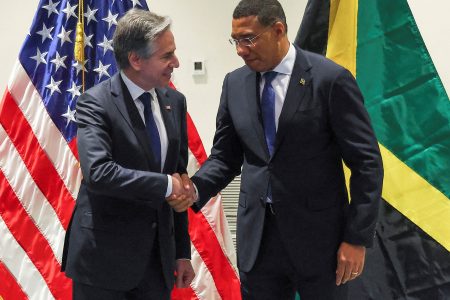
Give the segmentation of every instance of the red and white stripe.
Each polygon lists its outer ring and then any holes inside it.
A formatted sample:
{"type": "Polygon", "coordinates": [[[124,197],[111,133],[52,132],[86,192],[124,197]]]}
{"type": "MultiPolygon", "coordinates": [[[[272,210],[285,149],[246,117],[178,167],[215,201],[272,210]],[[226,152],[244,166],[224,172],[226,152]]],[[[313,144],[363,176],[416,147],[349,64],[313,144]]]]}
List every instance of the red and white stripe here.
{"type": "MultiPolygon", "coordinates": [[[[81,179],[81,174],[77,157],[75,140],[68,144],[48,115],[41,98],[21,64],[17,62],[6,90],[0,103],[0,296],[5,300],[36,299],[43,300],[53,299],[71,300],[71,282],[60,270],[62,252],[64,237],[75,202],[81,179]]],[[[190,232],[192,239],[192,261],[197,274],[191,289],[183,290],[183,297],[173,299],[228,299],[233,300],[240,299],[239,281],[236,269],[235,252],[221,204],[220,196],[203,208],[202,213],[194,214],[189,212],[190,232]]],[[[188,124],[190,156],[190,170],[196,169],[207,158],[202,144],[191,118],[188,115],[188,124]]]]}
{"type": "Polygon", "coordinates": [[[81,179],[81,173],[74,149],[65,140],[48,115],[41,98],[21,64],[17,61],[7,89],[0,103],[0,268],[1,281],[0,294],[5,300],[26,299],[71,299],[71,281],[60,272],[62,251],[65,232],[68,225],[81,179]]]}
{"type": "MultiPolygon", "coordinates": [[[[222,205],[221,196],[219,195],[212,199],[202,208],[201,212],[196,214],[189,210],[189,233],[191,238],[192,244],[191,250],[192,262],[196,275],[191,285],[191,289],[187,291],[175,290],[172,295],[172,300],[184,300],[188,299],[197,300],[241,300],[239,277],[236,266],[236,257],[235,250],[222,205]]],[[[188,113],[187,120],[189,148],[190,149],[189,170],[191,176],[206,159],[206,155],[203,145],[193,122],[188,113]]]]}

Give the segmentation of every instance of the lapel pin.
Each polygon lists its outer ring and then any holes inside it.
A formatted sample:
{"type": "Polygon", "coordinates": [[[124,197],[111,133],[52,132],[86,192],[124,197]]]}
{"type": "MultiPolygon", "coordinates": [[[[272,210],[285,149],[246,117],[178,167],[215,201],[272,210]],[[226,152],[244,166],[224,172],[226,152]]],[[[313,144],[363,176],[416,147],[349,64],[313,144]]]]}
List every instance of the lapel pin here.
{"type": "Polygon", "coordinates": [[[166,105],[165,108],[167,111],[171,111],[171,106],[170,105],[166,105]]]}
{"type": "Polygon", "coordinates": [[[299,82],[300,84],[304,86],[306,83],[305,79],[303,78],[301,78],[299,82]]]}

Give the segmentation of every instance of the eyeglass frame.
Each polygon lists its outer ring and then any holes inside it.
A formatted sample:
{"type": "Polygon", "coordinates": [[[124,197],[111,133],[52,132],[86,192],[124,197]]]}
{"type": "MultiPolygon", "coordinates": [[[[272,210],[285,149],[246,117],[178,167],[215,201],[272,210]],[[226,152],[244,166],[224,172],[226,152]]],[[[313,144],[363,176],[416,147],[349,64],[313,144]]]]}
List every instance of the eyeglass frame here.
{"type": "Polygon", "coordinates": [[[266,32],[270,30],[271,28],[276,22],[275,22],[265,28],[265,30],[253,37],[247,37],[238,39],[230,38],[229,39],[230,44],[236,47],[237,48],[238,46],[243,47],[253,47],[257,46],[252,42],[266,32]],[[248,45],[244,45],[240,43],[243,41],[248,41],[249,44],[248,45]]]}

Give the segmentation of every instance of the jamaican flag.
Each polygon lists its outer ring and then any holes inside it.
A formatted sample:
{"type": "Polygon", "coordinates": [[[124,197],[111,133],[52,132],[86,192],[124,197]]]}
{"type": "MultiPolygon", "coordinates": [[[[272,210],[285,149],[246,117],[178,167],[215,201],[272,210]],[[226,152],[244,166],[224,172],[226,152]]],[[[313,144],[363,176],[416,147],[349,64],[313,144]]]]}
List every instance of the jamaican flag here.
{"type": "Polygon", "coordinates": [[[309,0],[295,43],[304,49],[323,54],[350,70],[356,78],[361,89],[382,151],[385,173],[382,204],[373,248],[368,249],[365,269],[361,277],[350,283],[352,299],[450,299],[450,101],[437,72],[406,0],[309,0]]]}

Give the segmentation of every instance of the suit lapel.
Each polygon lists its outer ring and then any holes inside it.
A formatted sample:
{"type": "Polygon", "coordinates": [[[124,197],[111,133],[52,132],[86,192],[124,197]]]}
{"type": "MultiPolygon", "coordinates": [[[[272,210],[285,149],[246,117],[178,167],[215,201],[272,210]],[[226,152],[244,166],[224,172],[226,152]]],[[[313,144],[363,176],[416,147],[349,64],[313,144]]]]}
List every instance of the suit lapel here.
{"type": "Polygon", "coordinates": [[[136,136],[144,151],[146,155],[147,161],[149,168],[153,170],[157,168],[155,159],[154,161],[154,156],[151,150],[150,142],[148,138],[146,130],[145,125],[133,100],[125,84],[118,73],[112,77],[111,82],[111,92],[113,96],[114,102],[120,113],[129,125],[131,130],[136,136]]]}
{"type": "Polygon", "coordinates": [[[163,168],[163,172],[166,173],[168,169],[171,169],[168,163],[172,161],[177,161],[169,158],[176,157],[177,153],[176,140],[178,139],[175,126],[174,114],[173,110],[176,108],[173,102],[167,95],[165,88],[157,88],[156,91],[158,98],[159,103],[162,117],[165,127],[167,135],[168,143],[167,153],[165,163],[163,168]]]}
{"type": "Polygon", "coordinates": [[[262,147],[255,147],[258,149],[264,149],[264,153],[267,158],[270,156],[266,142],[261,113],[259,89],[259,85],[260,77],[259,73],[251,71],[245,78],[245,85],[244,89],[246,92],[246,98],[244,98],[249,100],[244,102],[248,105],[247,109],[243,109],[243,111],[250,112],[249,117],[250,117],[258,139],[262,147]]]}
{"type": "Polygon", "coordinates": [[[311,67],[310,63],[303,54],[301,50],[297,49],[296,58],[293,70],[284,102],[279,119],[274,152],[275,155],[285,136],[287,131],[289,130],[289,125],[290,121],[294,115],[307,92],[312,81],[312,79],[308,71],[311,67]]]}

